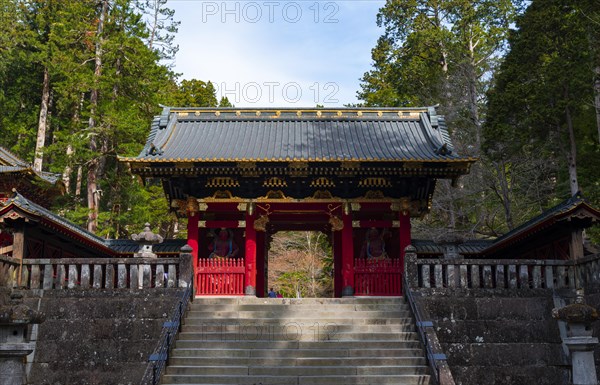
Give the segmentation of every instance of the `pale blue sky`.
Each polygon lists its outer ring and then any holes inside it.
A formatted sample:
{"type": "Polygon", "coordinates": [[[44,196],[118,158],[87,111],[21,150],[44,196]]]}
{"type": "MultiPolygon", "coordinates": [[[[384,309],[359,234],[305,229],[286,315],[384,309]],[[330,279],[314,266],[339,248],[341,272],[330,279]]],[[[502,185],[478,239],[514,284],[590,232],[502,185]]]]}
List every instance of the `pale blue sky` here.
{"type": "Polygon", "coordinates": [[[193,78],[212,81],[218,88],[218,96],[227,96],[234,105],[241,107],[313,107],[317,104],[334,107],[357,102],[356,93],[359,88],[359,80],[371,65],[370,53],[382,31],[376,25],[376,15],[379,8],[384,5],[384,0],[369,0],[323,1],[307,0],[285,1],[274,0],[254,1],[223,1],[171,0],[167,5],[176,11],[175,18],[181,22],[176,41],[180,47],[175,64],[175,71],[181,73],[183,79],[193,78]]]}

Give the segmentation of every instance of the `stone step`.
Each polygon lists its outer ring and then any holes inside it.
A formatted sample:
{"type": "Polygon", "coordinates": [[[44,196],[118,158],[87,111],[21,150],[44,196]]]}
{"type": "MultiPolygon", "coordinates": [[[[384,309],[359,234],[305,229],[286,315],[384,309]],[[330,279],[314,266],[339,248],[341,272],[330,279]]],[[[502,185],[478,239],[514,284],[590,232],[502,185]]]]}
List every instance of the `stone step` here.
{"type": "Polygon", "coordinates": [[[419,338],[416,332],[371,333],[363,332],[339,332],[335,326],[321,329],[316,328],[305,330],[295,325],[290,325],[281,333],[277,333],[272,329],[252,329],[245,331],[228,333],[212,332],[180,332],[178,336],[179,340],[214,341],[329,341],[333,342],[342,341],[414,341],[419,338]]]}
{"type": "Polygon", "coordinates": [[[318,349],[322,348],[329,349],[370,349],[379,348],[384,349],[421,348],[421,343],[419,340],[403,341],[308,341],[213,341],[191,340],[176,340],[175,349],[185,349],[201,347],[207,349],[318,349]]]}
{"type": "Polygon", "coordinates": [[[253,367],[260,366],[349,366],[391,367],[392,366],[422,366],[426,365],[426,361],[424,357],[420,356],[404,357],[375,357],[377,358],[354,357],[332,358],[329,356],[316,357],[312,356],[308,357],[275,358],[269,357],[229,357],[225,356],[207,357],[186,357],[172,356],[169,361],[169,365],[178,366],[211,366],[215,367],[224,366],[251,366],[253,367]]]}
{"type": "MultiPolygon", "coordinates": [[[[427,369],[425,366],[397,366],[379,366],[375,367],[363,366],[227,366],[226,371],[230,375],[271,376],[333,376],[337,375],[341,376],[346,375],[408,375],[425,374],[427,369]]],[[[169,365],[165,374],[173,375],[200,376],[223,374],[224,367],[206,366],[183,366],[169,365]]]]}
{"type": "Polygon", "coordinates": [[[361,384],[428,385],[430,380],[428,368],[410,309],[401,297],[322,299],[267,299],[247,297],[213,298],[202,297],[195,300],[182,324],[182,330],[178,336],[161,384],[246,385],[352,385],[361,384]]]}
{"type": "Polygon", "coordinates": [[[326,348],[318,349],[241,349],[237,348],[221,349],[207,349],[203,347],[187,348],[178,348],[173,350],[172,357],[183,358],[211,358],[215,357],[256,358],[310,358],[321,359],[322,357],[331,358],[351,358],[358,357],[363,359],[379,357],[382,358],[392,358],[397,359],[406,358],[423,357],[423,349],[419,346],[415,348],[400,348],[384,349],[379,347],[368,349],[364,348],[352,349],[337,348],[337,349],[326,348]]]}
{"type": "MultiPolygon", "coordinates": [[[[280,323],[270,323],[256,324],[251,321],[247,323],[227,324],[216,324],[196,322],[200,319],[188,319],[182,327],[182,332],[219,333],[225,334],[234,333],[242,334],[271,333],[280,333],[289,329],[291,323],[278,324],[280,323]]],[[[305,330],[315,333],[326,331],[334,330],[338,332],[355,332],[378,333],[412,332],[416,329],[412,320],[407,318],[404,323],[388,325],[359,325],[344,323],[321,322],[295,323],[293,324],[301,327],[305,330]]]]}
{"type": "Polygon", "coordinates": [[[195,303],[189,307],[191,311],[211,311],[215,312],[222,311],[288,311],[292,310],[299,311],[322,311],[331,309],[337,311],[354,311],[358,312],[379,311],[410,311],[409,305],[404,303],[392,304],[303,304],[296,304],[292,305],[278,304],[199,304],[195,303]]]}
{"type": "Polygon", "coordinates": [[[309,319],[314,320],[337,319],[354,319],[352,318],[364,319],[408,318],[412,315],[409,310],[382,311],[357,312],[353,311],[336,311],[332,309],[317,311],[306,311],[299,309],[281,309],[270,311],[266,310],[262,311],[204,311],[190,310],[188,314],[189,318],[199,318],[208,319],[212,318],[245,319],[267,318],[271,319],[275,318],[280,319],[309,319]]]}
{"type": "Polygon", "coordinates": [[[231,384],[246,385],[252,384],[273,385],[385,385],[428,385],[430,380],[429,375],[364,375],[316,376],[250,376],[246,375],[230,376],[226,375],[218,376],[169,375],[165,375],[162,380],[161,384],[214,385],[227,385],[231,384]]]}
{"type": "Polygon", "coordinates": [[[196,316],[191,312],[182,323],[185,325],[241,325],[251,324],[258,325],[286,325],[293,323],[308,327],[312,326],[316,323],[323,324],[331,324],[374,325],[400,325],[409,324],[414,325],[414,321],[410,316],[393,318],[371,318],[373,319],[351,317],[341,318],[340,317],[323,319],[303,318],[294,317],[290,318],[270,318],[258,317],[250,319],[240,319],[236,317],[222,318],[209,318],[196,316]]]}
{"type": "Polygon", "coordinates": [[[191,306],[196,306],[200,304],[239,304],[243,305],[248,304],[283,304],[287,305],[308,304],[367,304],[371,305],[382,304],[402,304],[406,303],[404,297],[360,297],[338,298],[260,298],[248,296],[222,297],[196,296],[191,306]]]}

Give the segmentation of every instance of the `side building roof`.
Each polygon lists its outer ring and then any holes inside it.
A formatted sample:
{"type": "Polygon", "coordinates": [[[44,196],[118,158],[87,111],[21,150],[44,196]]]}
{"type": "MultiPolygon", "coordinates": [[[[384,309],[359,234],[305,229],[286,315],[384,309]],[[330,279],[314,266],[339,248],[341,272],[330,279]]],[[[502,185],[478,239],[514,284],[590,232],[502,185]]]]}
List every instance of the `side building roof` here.
{"type": "Polygon", "coordinates": [[[528,242],[532,237],[537,237],[552,228],[564,225],[570,227],[575,226],[582,229],[600,222],[600,211],[587,202],[581,194],[577,193],[555,206],[547,210],[494,240],[492,244],[481,251],[485,255],[492,255],[511,247],[528,242]]]}
{"type": "MultiPolygon", "coordinates": [[[[94,234],[28,199],[19,193],[15,193],[11,198],[7,200],[3,206],[0,206],[0,223],[10,220],[24,219],[30,223],[36,223],[42,226],[47,231],[59,237],[65,237],[84,248],[96,250],[95,252],[107,257],[116,257],[122,255],[131,255],[138,251],[139,244],[132,240],[123,239],[119,240],[102,238],[94,234]]],[[[179,250],[186,242],[186,240],[171,239],[153,246],[153,251],[158,254],[177,254],[179,250]]]]}
{"type": "Polygon", "coordinates": [[[0,174],[18,173],[31,174],[35,175],[45,182],[54,185],[60,180],[60,174],[58,174],[47,172],[40,172],[34,171],[32,165],[24,161],[7,149],[0,146],[0,174]]]}

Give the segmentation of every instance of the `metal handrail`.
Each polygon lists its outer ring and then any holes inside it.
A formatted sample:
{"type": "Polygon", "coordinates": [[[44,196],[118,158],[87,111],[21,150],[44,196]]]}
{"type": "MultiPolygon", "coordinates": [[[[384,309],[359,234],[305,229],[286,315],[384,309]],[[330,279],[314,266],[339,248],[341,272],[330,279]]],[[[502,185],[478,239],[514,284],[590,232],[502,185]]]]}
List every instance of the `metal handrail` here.
{"type": "Polygon", "coordinates": [[[193,272],[190,278],[190,283],[185,291],[180,298],[169,321],[164,322],[161,337],[153,353],[148,357],[148,364],[140,385],[156,385],[159,383],[170,354],[172,346],[178,332],[180,331],[182,318],[186,312],[189,302],[193,300],[194,290],[193,288],[194,276],[193,272]]]}
{"type": "Polygon", "coordinates": [[[434,327],[432,321],[428,320],[424,320],[419,308],[416,303],[413,293],[408,284],[408,281],[405,274],[403,274],[403,282],[404,292],[413,314],[415,318],[417,329],[422,343],[426,350],[426,358],[436,383],[440,384],[440,377],[438,361],[446,361],[446,354],[435,353],[427,336],[426,328],[434,327]]]}

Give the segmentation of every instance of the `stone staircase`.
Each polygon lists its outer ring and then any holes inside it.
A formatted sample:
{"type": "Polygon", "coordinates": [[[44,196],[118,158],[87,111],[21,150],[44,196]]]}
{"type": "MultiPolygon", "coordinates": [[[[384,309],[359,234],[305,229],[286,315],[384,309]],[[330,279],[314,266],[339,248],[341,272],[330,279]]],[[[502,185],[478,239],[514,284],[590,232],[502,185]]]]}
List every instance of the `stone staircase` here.
{"type": "Polygon", "coordinates": [[[429,384],[430,378],[423,351],[409,307],[402,298],[288,299],[237,298],[196,298],[185,320],[161,384],[185,384],[302,385],[381,384],[414,385],[429,384]]]}

